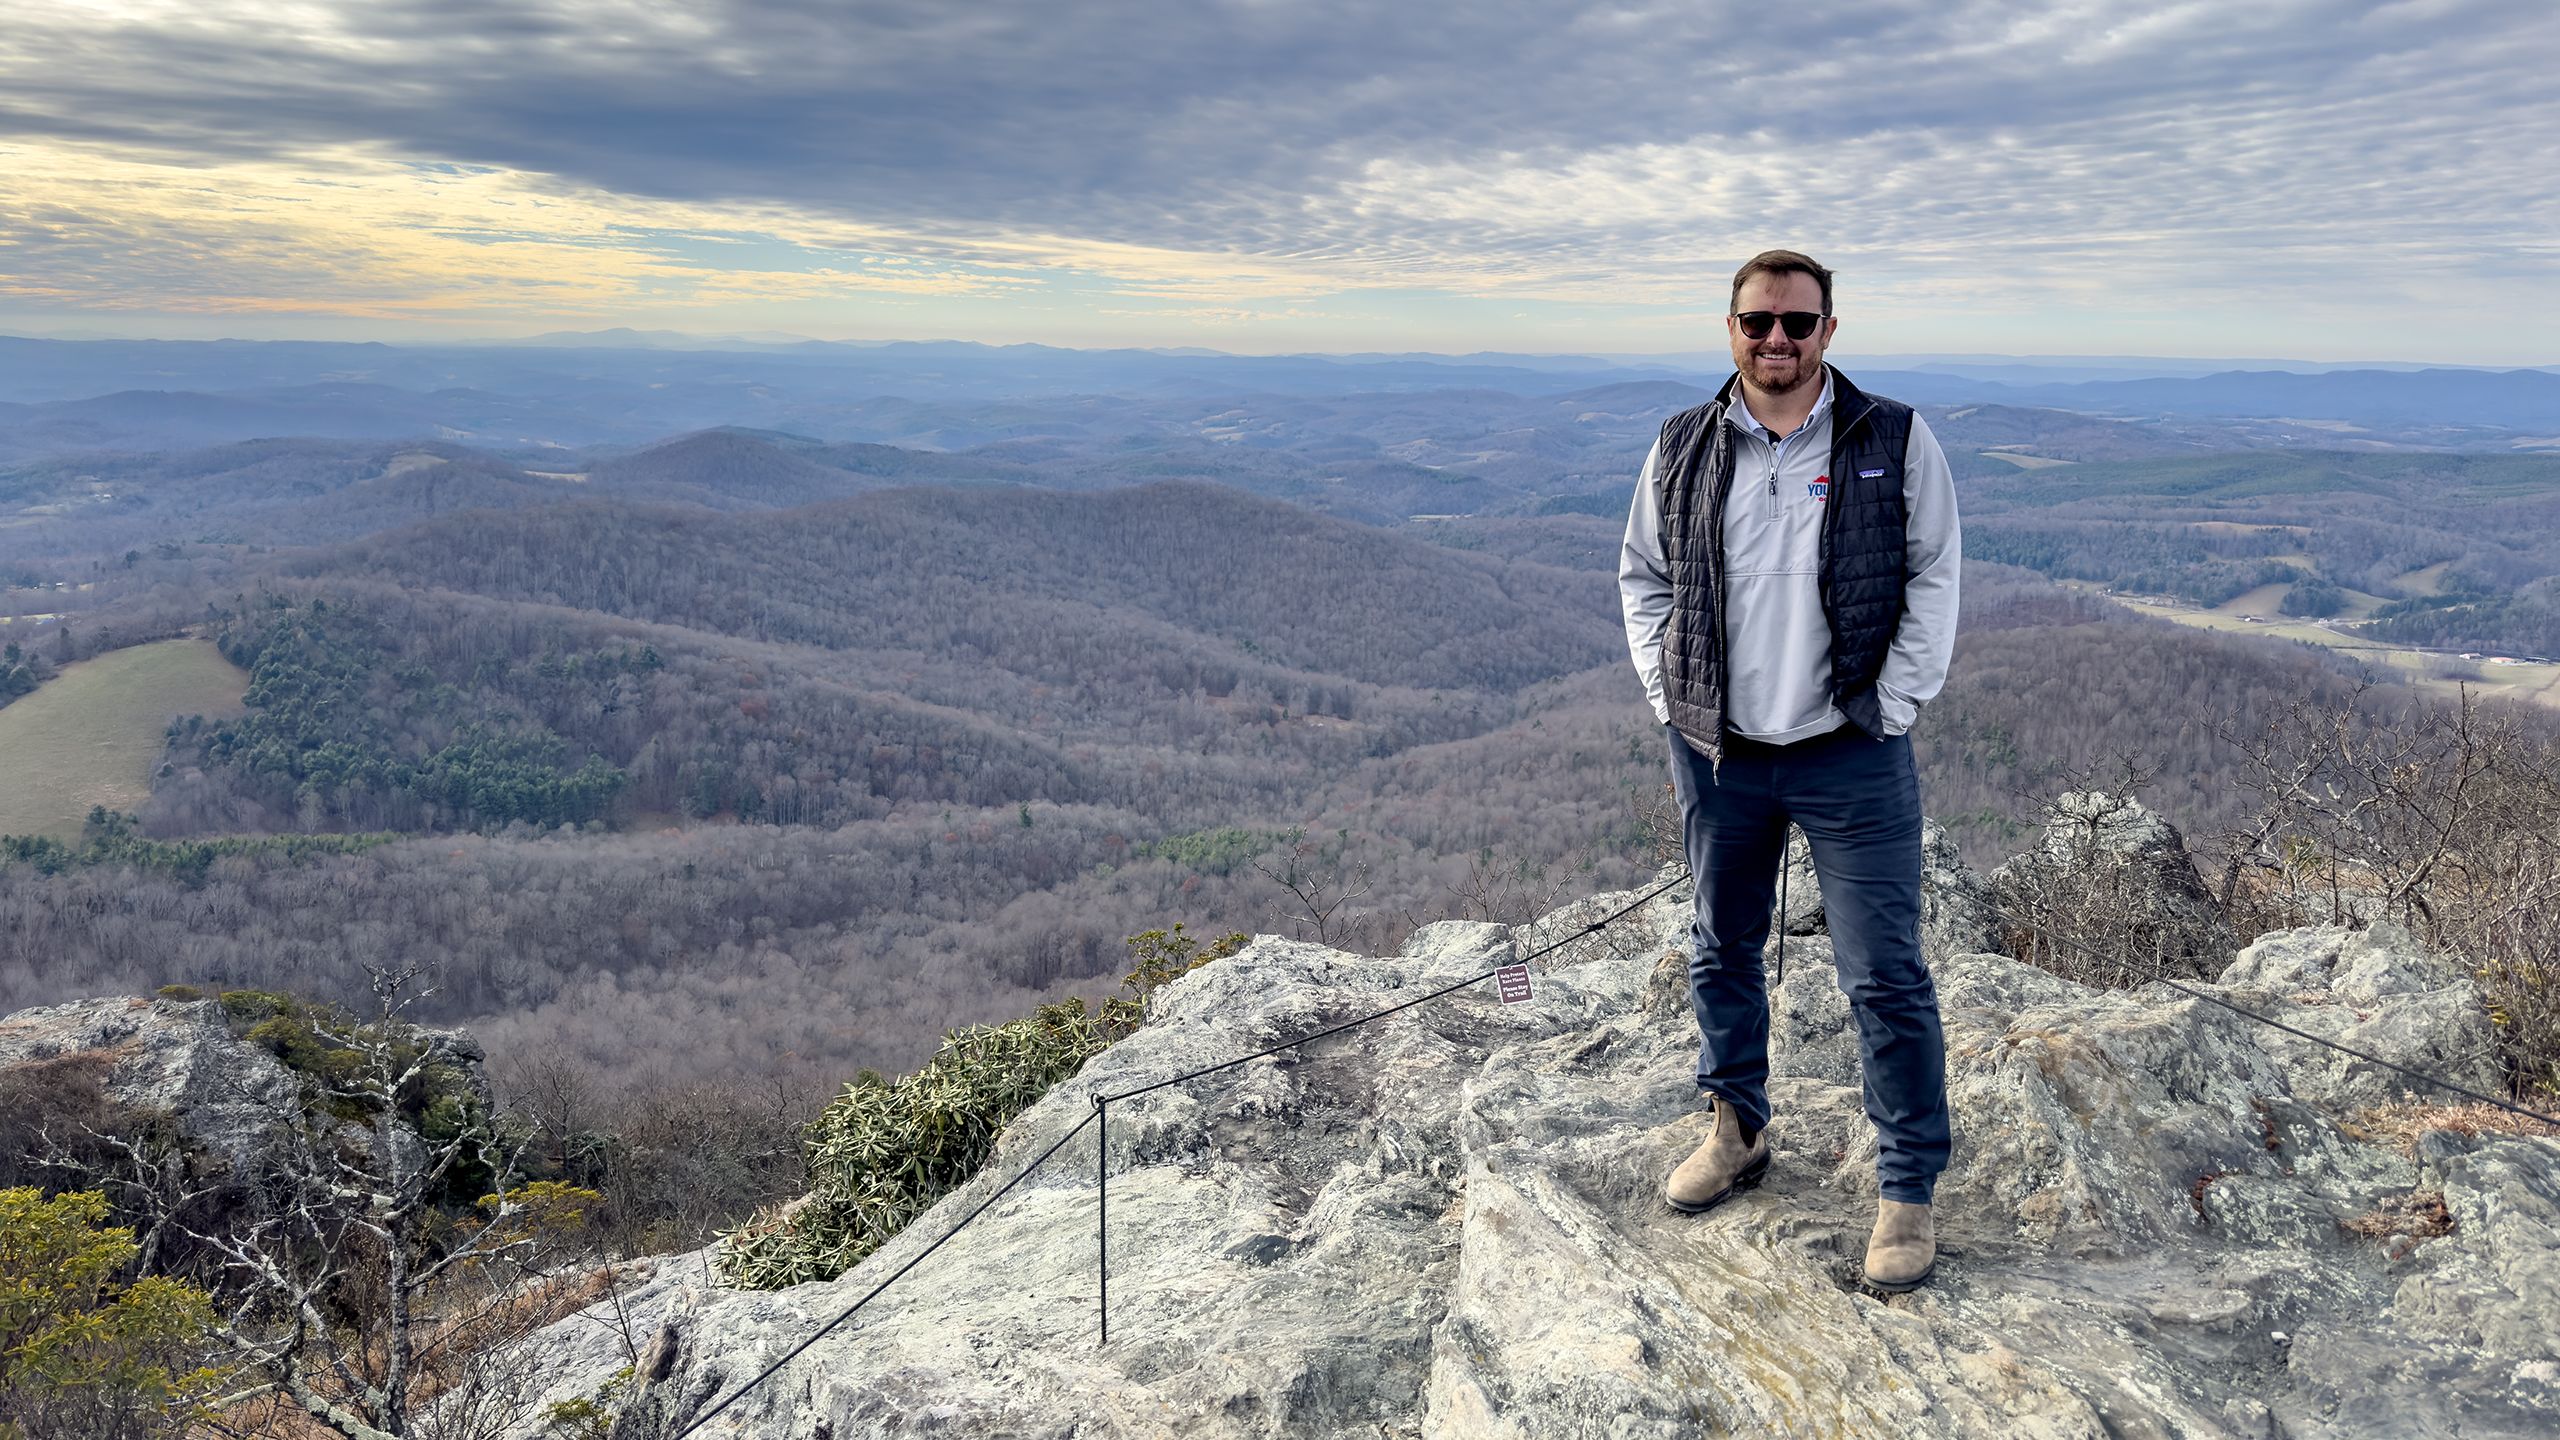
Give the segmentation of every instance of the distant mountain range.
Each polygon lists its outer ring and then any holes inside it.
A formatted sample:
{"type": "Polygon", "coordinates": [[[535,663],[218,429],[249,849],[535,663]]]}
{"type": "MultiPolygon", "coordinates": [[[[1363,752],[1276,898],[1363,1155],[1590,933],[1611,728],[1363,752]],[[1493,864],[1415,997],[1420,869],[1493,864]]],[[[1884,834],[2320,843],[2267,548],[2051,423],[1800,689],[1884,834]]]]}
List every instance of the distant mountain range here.
{"type": "MultiPolygon", "coordinates": [[[[977,404],[877,400],[788,412],[777,426],[718,426],[643,444],[601,443],[568,449],[407,438],[425,421],[434,435],[478,434],[492,424],[532,428],[542,415],[478,390],[425,395],[343,384],[245,397],[122,395],[0,412],[0,431],[49,442],[38,456],[0,464],[0,565],[83,550],[108,553],[213,538],[248,544],[319,544],[458,509],[534,507],[584,496],[730,512],[792,508],[894,486],[997,483],[1091,492],[1168,479],[1204,480],[1372,525],[1478,515],[1624,514],[1631,483],[1663,418],[1708,396],[1703,386],[1638,380],[1545,398],[1477,390],[1316,397],[1143,401],[1093,397],[977,404]],[[303,430],[299,438],[227,439],[247,427],[303,430]],[[71,436],[125,436],[124,446],[62,444],[71,436]]],[[[2149,428],[2043,409],[1982,405],[1932,416],[1960,477],[2013,475],[2021,457],[2074,462],[2194,455],[2199,447],[2149,428]]]]}
{"type": "Polygon", "coordinates": [[[578,345],[573,336],[538,345],[408,347],[332,342],[55,341],[0,337],[0,400],[26,403],[82,399],[122,390],[242,391],[356,381],[428,393],[457,387],[554,400],[600,388],[672,389],[769,387],[786,393],[980,399],[1067,394],[1313,393],[1489,387],[1524,393],[1552,393],[1672,370],[1596,361],[1511,363],[1442,357],[1247,356],[938,342],[856,345],[813,341],[753,349],[680,350],[624,344],[578,345]]]}
{"type": "Polygon", "coordinates": [[[2229,371],[2196,377],[2009,384],[1929,371],[1873,372],[1873,387],[1911,401],[1960,404],[1984,401],[2065,409],[2114,417],[2223,416],[2335,421],[2366,429],[2496,427],[2546,437],[2560,434],[2560,375],[2541,370],[2424,369],[2407,371],[2350,370],[2308,374],[2280,371],[2229,371]]]}
{"type": "MultiPolygon", "coordinates": [[[[1531,401],[1630,384],[1717,385],[1726,373],[1709,355],[1646,360],[1582,356],[1389,354],[1264,356],[940,342],[856,344],[733,336],[725,348],[685,349],[673,332],[599,332],[500,345],[409,347],[349,343],[0,340],[0,459],[82,449],[159,448],[282,435],[459,440],[485,446],[542,448],[635,443],[717,426],[782,429],[829,439],[891,439],[855,412],[883,401],[960,408],[982,433],[988,407],[1103,397],[1144,405],[1485,391],[1531,401]]],[[[1851,366],[1869,389],[1919,404],[2028,406],[2135,420],[2305,420],[2379,444],[2499,447],[2560,436],[2560,373],[2531,369],[2226,369],[2211,374],[2143,372],[2143,362],[2080,356],[2052,367],[2004,357],[1916,357],[1909,368],[1851,366]]]]}

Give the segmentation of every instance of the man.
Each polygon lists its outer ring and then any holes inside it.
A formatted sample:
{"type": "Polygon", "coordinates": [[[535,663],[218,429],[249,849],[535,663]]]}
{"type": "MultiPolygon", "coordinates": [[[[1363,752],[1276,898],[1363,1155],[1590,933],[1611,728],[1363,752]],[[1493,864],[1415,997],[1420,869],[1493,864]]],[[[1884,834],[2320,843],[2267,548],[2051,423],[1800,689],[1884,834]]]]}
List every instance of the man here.
{"type": "Polygon", "coordinates": [[[1922,819],[1907,733],[1920,707],[1938,694],[1951,656],[1958,601],[1959,537],[1951,473],[1937,441],[1909,407],[1863,393],[1821,359],[1835,331],[1831,272],[1795,251],[1771,250],[1746,262],[1734,276],[1727,325],[1735,371],[1712,401],[1666,422],[1639,479],[1621,556],[1622,603],[1631,654],[1667,740],[1696,894],[1690,973],[1702,1043],[1696,1079],[1713,1100],[1711,1137],[1667,1178],[1665,1199],[1682,1212],[1703,1212],[1761,1178],[1769,1164],[1768,1003],[1761,961],[1789,822],[1807,833],[1842,987],[1852,1001],[1862,1048],[1865,1108],[1878,1133],[1879,1212],[1864,1261],[1869,1283],[1893,1292],[1918,1286],[1934,1269],[1933,1188],[1950,1148],[1939,1011],[1919,943],[1922,819]]]}

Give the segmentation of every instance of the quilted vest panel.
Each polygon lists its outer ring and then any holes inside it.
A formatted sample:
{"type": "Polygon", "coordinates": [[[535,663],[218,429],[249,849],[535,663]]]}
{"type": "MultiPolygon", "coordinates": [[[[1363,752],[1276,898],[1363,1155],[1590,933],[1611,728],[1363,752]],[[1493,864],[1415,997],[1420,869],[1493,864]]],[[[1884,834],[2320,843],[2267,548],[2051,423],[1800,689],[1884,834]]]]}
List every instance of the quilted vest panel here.
{"type": "MultiPolygon", "coordinates": [[[[1883,736],[1882,710],[1874,689],[1902,616],[1907,518],[1903,496],[1904,461],[1911,430],[1910,407],[1864,394],[1834,369],[1830,486],[1822,535],[1820,591],[1830,634],[1832,702],[1860,729],[1883,736]]],[[[1664,692],[1672,723],[1702,752],[1721,757],[1728,669],[1722,625],[1725,569],[1723,516],[1735,469],[1730,429],[1723,421],[1739,380],[1730,377],[1713,401],[1671,417],[1662,428],[1659,473],[1662,553],[1673,585],[1673,605],[1663,644],[1664,692]]]]}

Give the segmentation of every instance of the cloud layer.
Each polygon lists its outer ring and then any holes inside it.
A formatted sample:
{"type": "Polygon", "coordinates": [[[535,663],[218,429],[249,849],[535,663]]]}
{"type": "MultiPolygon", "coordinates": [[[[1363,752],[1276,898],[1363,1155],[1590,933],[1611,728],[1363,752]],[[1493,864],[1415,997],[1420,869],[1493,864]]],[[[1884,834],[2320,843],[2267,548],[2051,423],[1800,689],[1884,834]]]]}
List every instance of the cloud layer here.
{"type": "Polygon", "coordinates": [[[1532,315],[1606,314],[1635,334],[1720,308],[1717,275],[1763,243],[1799,242],[1845,269],[1844,299],[1887,328],[1968,306],[1993,337],[2064,314],[2106,315],[2124,334],[2197,335],[2197,309],[2248,304],[2303,333],[2375,334],[2368,351],[2419,354],[2384,328],[2400,309],[2487,322],[2554,294],[2560,33],[2547,0],[2269,0],[2256,6],[1959,0],[1954,4],[1480,3],[1422,9],[1327,0],[1098,0],[1077,4],[760,0],[676,8],[611,0],[328,0],[227,6],[24,0],[0,43],[0,290],[25,305],[418,313],[711,311],[806,296],[950,306],[1038,303],[1072,313],[1269,315],[1290,307],[1421,315],[1409,294],[1532,315]]]}

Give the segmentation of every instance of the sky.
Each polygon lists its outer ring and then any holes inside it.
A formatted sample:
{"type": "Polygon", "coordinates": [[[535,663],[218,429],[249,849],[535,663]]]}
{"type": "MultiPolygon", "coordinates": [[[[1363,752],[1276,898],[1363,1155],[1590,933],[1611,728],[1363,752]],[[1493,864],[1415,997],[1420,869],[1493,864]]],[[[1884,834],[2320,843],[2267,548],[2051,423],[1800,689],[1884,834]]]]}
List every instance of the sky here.
{"type": "Polygon", "coordinates": [[[625,326],[695,333],[1205,347],[1239,352],[1499,350],[1633,354],[1717,350],[1732,268],[1767,246],[1801,248],[1838,270],[1839,353],[2128,354],[2515,365],[2560,363],[2560,258],[2560,10],[2551,0],[1830,3],[1244,0],[15,0],[0,36],[0,333],[436,341],[625,326]]]}

